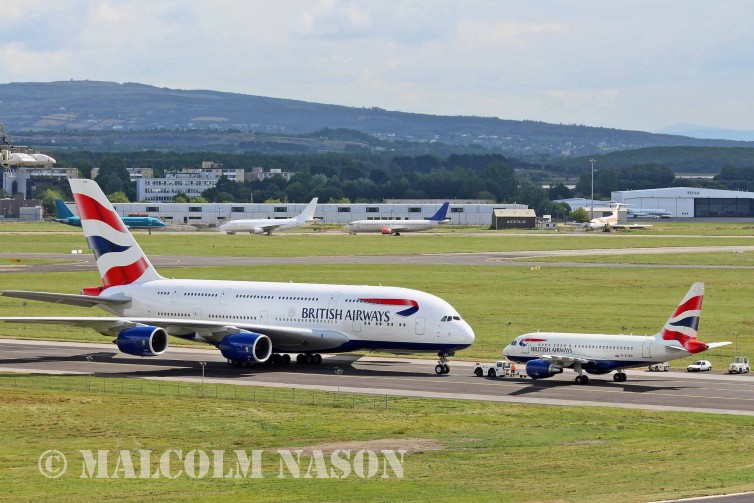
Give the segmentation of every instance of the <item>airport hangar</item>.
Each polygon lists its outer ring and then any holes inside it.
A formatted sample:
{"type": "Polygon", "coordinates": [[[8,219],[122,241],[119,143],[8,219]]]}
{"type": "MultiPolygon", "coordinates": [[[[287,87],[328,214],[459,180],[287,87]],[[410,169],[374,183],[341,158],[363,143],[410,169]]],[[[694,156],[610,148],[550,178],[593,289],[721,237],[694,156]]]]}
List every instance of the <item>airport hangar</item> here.
{"type": "MultiPolygon", "coordinates": [[[[146,215],[162,219],[168,223],[187,224],[219,225],[229,220],[248,219],[278,219],[295,217],[302,212],[307,203],[156,203],[113,203],[117,213],[122,216],[135,215],[146,215]]],[[[446,200],[432,200],[407,203],[383,203],[379,204],[361,203],[318,204],[314,217],[324,224],[346,224],[352,221],[382,219],[397,220],[422,219],[434,215],[446,200]]],[[[485,226],[489,227],[494,210],[527,210],[527,206],[523,204],[497,204],[450,201],[450,205],[447,215],[449,225],[472,226],[485,226]]],[[[68,202],[67,207],[76,213],[75,203],[68,202]]]]}
{"type": "Polygon", "coordinates": [[[634,208],[651,209],[666,209],[675,218],[713,217],[718,218],[754,218],[754,192],[739,191],[685,187],[664,188],[623,191],[615,191],[611,193],[612,200],[619,203],[630,205],[634,208]]]}

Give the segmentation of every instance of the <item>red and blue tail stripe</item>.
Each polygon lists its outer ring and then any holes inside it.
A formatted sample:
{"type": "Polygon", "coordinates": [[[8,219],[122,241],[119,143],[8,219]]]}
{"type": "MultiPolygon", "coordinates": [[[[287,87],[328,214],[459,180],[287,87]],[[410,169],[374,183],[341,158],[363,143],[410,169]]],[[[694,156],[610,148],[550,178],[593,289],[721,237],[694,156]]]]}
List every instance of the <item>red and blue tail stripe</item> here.
{"type": "Polygon", "coordinates": [[[97,265],[105,288],[152,280],[161,278],[142,251],[95,181],[89,180],[73,179],[69,180],[88,245],[94,252],[97,265]]]}

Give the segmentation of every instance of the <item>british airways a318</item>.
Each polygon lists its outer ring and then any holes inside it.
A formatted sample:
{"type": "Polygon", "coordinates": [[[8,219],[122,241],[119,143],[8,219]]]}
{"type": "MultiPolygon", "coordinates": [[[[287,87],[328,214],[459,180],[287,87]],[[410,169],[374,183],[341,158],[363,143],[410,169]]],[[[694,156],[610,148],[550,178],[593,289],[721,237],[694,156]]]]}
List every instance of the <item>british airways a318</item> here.
{"type": "Polygon", "coordinates": [[[695,283],[688,292],[660,331],[653,336],[613,335],[546,332],[528,333],[515,338],[502,352],[511,361],[526,364],[526,372],[532,379],[547,378],[563,372],[563,368],[571,368],[577,373],[576,384],[588,384],[589,378],[585,373],[600,375],[616,372],[613,377],[615,382],[624,382],[627,378],[624,369],[647,366],[651,364],[670,361],[729,344],[731,342],[704,343],[697,340],[698,327],[704,291],[704,283],[695,283]]]}
{"type": "Polygon", "coordinates": [[[80,295],[29,291],[2,291],[2,296],[103,309],[112,315],[104,317],[1,317],[0,322],[62,324],[91,328],[104,335],[114,337],[121,352],[139,356],[159,356],[167,350],[169,335],[206,342],[217,347],[230,364],[239,366],[267,362],[289,364],[291,353],[298,354],[297,363],[309,364],[322,362],[321,353],[375,350],[400,354],[421,352],[438,354],[439,359],[434,371],[441,375],[449,372],[447,357],[471,345],[474,340],[474,332],[449,303],[429,293],[397,287],[180,279],[167,279],[159,275],[119,217],[95,181],[73,178],[70,183],[87,242],[94,253],[103,285],[83,289],[80,295]]]}

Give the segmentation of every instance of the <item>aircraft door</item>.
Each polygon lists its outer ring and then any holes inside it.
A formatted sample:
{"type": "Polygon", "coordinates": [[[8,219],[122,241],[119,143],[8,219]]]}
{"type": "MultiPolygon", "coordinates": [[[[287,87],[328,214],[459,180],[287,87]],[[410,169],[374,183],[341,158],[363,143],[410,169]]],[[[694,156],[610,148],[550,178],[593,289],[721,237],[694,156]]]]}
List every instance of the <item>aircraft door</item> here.
{"type": "Polygon", "coordinates": [[[642,357],[645,358],[651,358],[651,349],[652,339],[647,339],[643,341],[642,350],[642,357]]]}
{"type": "Polygon", "coordinates": [[[362,322],[359,320],[354,320],[353,323],[353,328],[354,332],[360,332],[361,330],[362,322]]]}
{"type": "Polygon", "coordinates": [[[423,335],[425,332],[425,319],[422,317],[416,319],[415,324],[415,333],[418,335],[423,335]]]}
{"type": "Polygon", "coordinates": [[[266,311],[261,311],[260,314],[260,322],[263,323],[267,323],[268,319],[268,312],[266,311]]]}
{"type": "Polygon", "coordinates": [[[155,316],[155,307],[153,306],[148,306],[147,311],[147,317],[152,318],[156,317],[155,316]]]}
{"type": "Polygon", "coordinates": [[[336,293],[331,294],[329,299],[328,306],[329,309],[333,309],[337,307],[337,304],[339,296],[339,292],[334,292],[336,293]]]}
{"type": "Polygon", "coordinates": [[[229,297],[229,294],[230,290],[226,290],[228,289],[222,291],[220,301],[221,304],[225,304],[227,301],[229,297]]]}
{"type": "Polygon", "coordinates": [[[172,293],[171,300],[174,303],[179,301],[182,294],[183,288],[184,287],[176,287],[178,288],[174,288],[172,293]]]}
{"type": "Polygon", "coordinates": [[[201,320],[202,318],[201,308],[195,308],[193,314],[193,318],[196,320],[201,320]]]}
{"type": "Polygon", "coordinates": [[[522,354],[529,354],[529,342],[525,342],[522,344],[519,343],[519,346],[522,354]]]}

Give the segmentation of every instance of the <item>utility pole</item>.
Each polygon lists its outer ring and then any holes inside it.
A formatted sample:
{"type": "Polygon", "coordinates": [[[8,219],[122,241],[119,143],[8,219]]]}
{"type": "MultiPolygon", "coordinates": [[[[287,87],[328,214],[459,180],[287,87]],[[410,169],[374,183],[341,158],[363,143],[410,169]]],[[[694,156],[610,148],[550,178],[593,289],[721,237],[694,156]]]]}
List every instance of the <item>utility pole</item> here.
{"type": "Polygon", "coordinates": [[[201,367],[202,371],[202,383],[201,387],[202,393],[202,398],[203,400],[205,396],[204,391],[204,382],[205,370],[206,362],[200,361],[199,363],[201,367]]]}
{"type": "Polygon", "coordinates": [[[594,218],[594,164],[596,161],[596,159],[590,157],[589,161],[591,165],[591,209],[590,220],[594,218]]]}
{"type": "Polygon", "coordinates": [[[85,357],[88,362],[88,374],[87,385],[88,391],[91,391],[91,376],[92,378],[91,364],[93,359],[92,356],[87,356],[85,357]]]}

